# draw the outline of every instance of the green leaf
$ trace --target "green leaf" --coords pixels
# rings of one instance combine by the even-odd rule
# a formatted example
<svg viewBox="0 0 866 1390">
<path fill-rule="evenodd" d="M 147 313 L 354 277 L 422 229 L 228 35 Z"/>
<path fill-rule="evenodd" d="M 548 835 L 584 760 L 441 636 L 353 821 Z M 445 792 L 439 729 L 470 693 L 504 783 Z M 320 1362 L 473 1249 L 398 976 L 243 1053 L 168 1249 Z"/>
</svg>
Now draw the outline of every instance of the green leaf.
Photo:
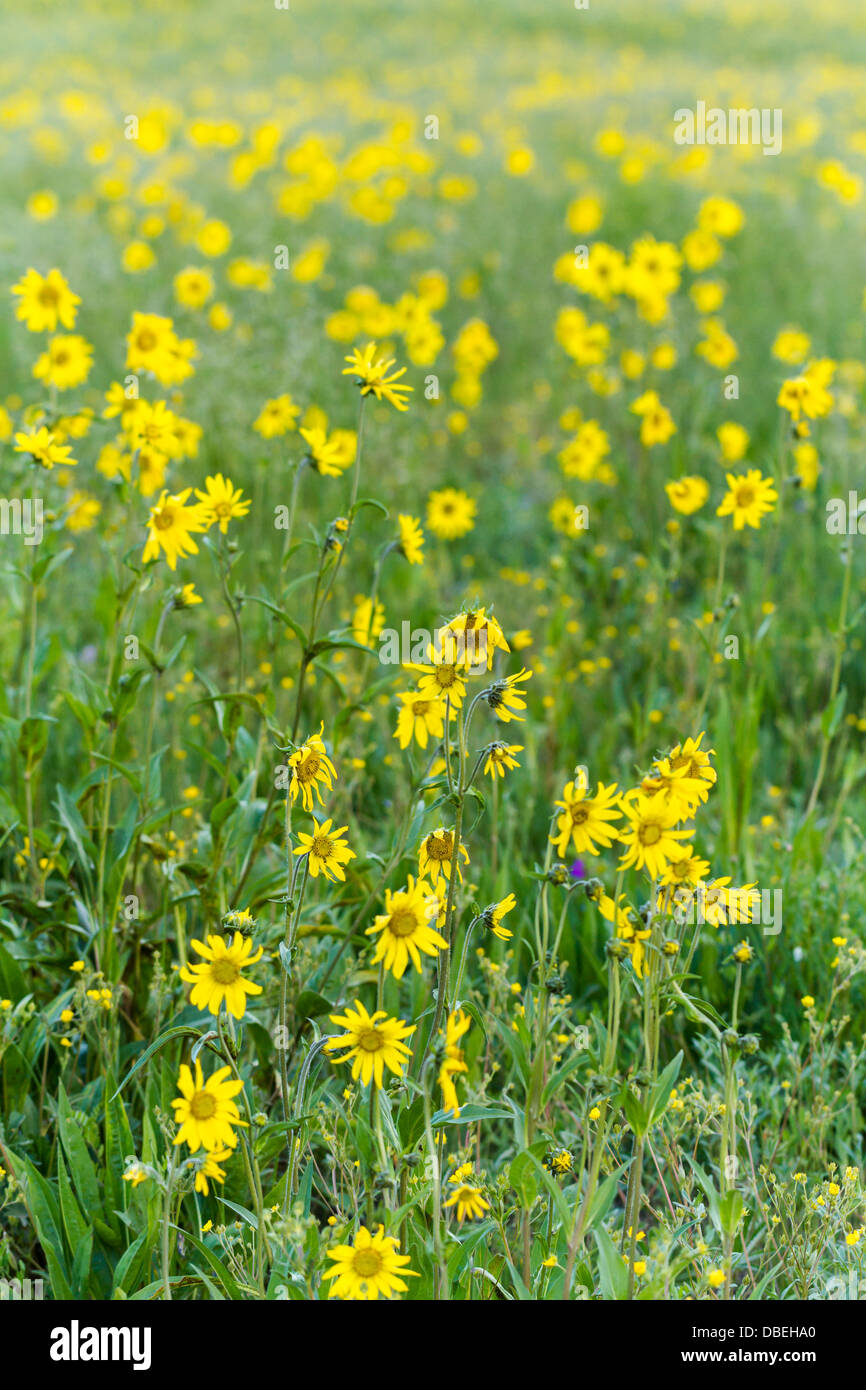
<svg viewBox="0 0 866 1390">
<path fill-rule="evenodd" d="M 643 1139 L 649 1127 L 649 1114 L 628 1084 L 623 1087 L 622 1102 L 628 1122 L 637 1139 Z"/>
<path fill-rule="evenodd" d="M 192 1245 L 204 1258 L 217 1278 L 230 1299 L 237 1300 L 243 1300 L 242 1290 L 218 1256 L 200 1239 L 188 1231 L 182 1231 L 180 1227 L 174 1226 L 175 1230 L 179 1231 L 187 1243 Z"/>
<path fill-rule="evenodd" d="M 141 1276 L 142 1271 L 140 1267 L 143 1263 L 143 1251 L 146 1256 L 145 1244 L 148 1233 L 146 1230 L 139 1235 L 118 1260 L 113 1273 L 112 1298 L 119 1291 L 126 1293 L 131 1292 L 131 1288 Z"/>
<path fill-rule="evenodd" d="M 65 1090 L 61 1085 L 58 1098 L 58 1125 L 61 1142 L 69 1164 L 73 1184 L 78 1197 L 91 1220 L 101 1214 L 101 1205 L 100 1187 L 95 1167 L 91 1159 L 85 1142 L 76 1122 Z"/>
<path fill-rule="evenodd" d="M 12 1165 L 12 1170 L 22 1185 L 24 1201 L 31 1218 L 45 1256 L 52 1296 L 56 1300 L 71 1300 L 73 1295 L 65 1262 L 63 1242 L 60 1231 L 61 1221 L 58 1203 L 49 1185 L 29 1161 L 7 1149 L 6 1153 Z"/>
<path fill-rule="evenodd" d="M 336 1006 L 331 1002 L 313 990 L 303 990 L 295 1003 L 295 1012 L 298 1018 L 303 1019 L 313 1018 L 331 1013 Z"/>
<path fill-rule="evenodd" d="M 538 1184 L 533 1166 L 534 1162 L 533 1156 L 530 1151 L 524 1150 L 516 1155 L 509 1166 L 509 1182 L 518 1194 L 522 1207 L 527 1211 L 531 1208 L 538 1194 Z"/>
<path fill-rule="evenodd" d="M 90 877 L 95 857 L 95 849 L 87 834 L 86 828 L 75 801 L 70 793 L 62 785 L 58 783 L 56 804 L 60 820 L 66 832 L 76 859 L 85 876 Z"/>
<path fill-rule="evenodd" d="M 616 1249 L 606 1230 L 600 1228 L 593 1233 L 599 1254 L 599 1272 L 601 1291 L 606 1299 L 618 1301 L 626 1300 L 628 1292 L 628 1266 Z"/>
<path fill-rule="evenodd" d="M 201 1030 L 190 1026 L 177 1026 L 167 1030 L 145 1049 L 114 1093 L 112 1099 L 117 1097 L 136 1073 L 140 1070 L 151 1057 L 174 1038 L 185 1036 L 202 1037 Z"/>
<path fill-rule="evenodd" d="M 58 1153 L 58 1191 L 62 1225 L 69 1250 L 75 1252 L 79 1244 L 89 1229 L 88 1224 L 85 1220 L 75 1199 L 62 1155 Z"/>
<path fill-rule="evenodd" d="M 731 1188 L 721 1198 L 718 1205 L 718 1210 L 722 1231 L 729 1237 L 735 1237 L 744 1213 L 744 1202 L 741 1194 L 737 1189 Z"/>
<path fill-rule="evenodd" d="M 847 695 L 846 687 L 842 686 L 837 693 L 832 703 L 825 708 L 821 720 L 821 730 L 825 739 L 830 740 L 834 737 L 839 727 L 845 707 Z"/>
<path fill-rule="evenodd" d="M 665 1113 L 672 1091 L 676 1083 L 682 1065 L 683 1055 L 682 1049 L 664 1070 L 655 1085 L 651 1095 L 649 1109 L 649 1127 L 655 1125 Z"/>
<path fill-rule="evenodd" d="M 721 1233 L 722 1228 L 720 1210 L 720 1200 L 719 1195 L 713 1184 L 701 1166 L 687 1153 L 685 1156 L 691 1167 L 706 1197 L 709 1214 L 715 1229 Z"/>
<path fill-rule="evenodd" d="M 87 1297 L 87 1288 L 91 1265 L 93 1246 L 93 1230 L 88 1228 L 76 1249 L 71 1275 L 73 1295 L 76 1299 L 82 1300 Z"/>
<path fill-rule="evenodd" d="M 512 1119 L 512 1112 L 500 1107 L 471 1104 L 460 1107 L 460 1115 L 456 1119 L 451 1111 L 440 1110 L 432 1117 L 432 1124 L 434 1128 L 447 1124 L 468 1124 L 480 1121 L 504 1118 Z"/>
</svg>

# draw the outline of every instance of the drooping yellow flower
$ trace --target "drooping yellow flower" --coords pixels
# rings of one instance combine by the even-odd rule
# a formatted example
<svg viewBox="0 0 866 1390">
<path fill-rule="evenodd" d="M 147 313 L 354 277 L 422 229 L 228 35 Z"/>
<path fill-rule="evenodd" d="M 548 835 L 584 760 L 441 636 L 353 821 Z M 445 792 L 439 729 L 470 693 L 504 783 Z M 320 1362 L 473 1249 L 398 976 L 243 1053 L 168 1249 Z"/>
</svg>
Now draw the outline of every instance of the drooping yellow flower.
<svg viewBox="0 0 866 1390">
<path fill-rule="evenodd" d="M 313 793 L 317 797 L 319 805 L 323 805 L 320 787 L 324 786 L 329 792 L 332 788 L 334 779 L 338 776 L 335 766 L 327 754 L 322 736 L 324 727 L 322 722 L 319 732 L 311 735 L 290 755 L 287 765 L 291 774 L 289 790 L 293 803 L 301 794 L 304 811 L 313 811 Z"/>
<path fill-rule="evenodd" d="M 764 478 L 758 469 L 750 469 L 745 475 L 726 474 L 729 489 L 717 510 L 719 516 L 732 516 L 735 530 L 740 531 L 747 525 L 758 530 L 764 516 L 773 511 L 778 497 L 772 478 Z"/>
<path fill-rule="evenodd" d="M 24 322 L 28 330 L 34 332 L 55 331 L 58 325 L 70 330 L 75 326 L 76 306 L 81 302 L 80 297 L 71 291 L 62 273 L 56 268 L 51 269 L 45 277 L 30 267 L 20 281 L 12 287 L 12 294 L 18 296 L 20 301 L 16 308 L 16 318 Z"/>
<path fill-rule="evenodd" d="M 231 1068 L 227 1066 L 220 1068 L 205 1082 L 200 1062 L 196 1060 L 194 1077 L 188 1065 L 181 1065 L 178 1082 L 181 1097 L 171 1102 L 180 1129 L 174 1140 L 175 1145 L 186 1142 L 193 1153 L 202 1147 L 211 1151 L 236 1147 L 238 1140 L 235 1128 L 247 1126 L 247 1122 L 241 1119 L 234 1097 L 242 1090 L 243 1081 L 231 1078 Z"/>
<path fill-rule="evenodd" d="M 462 1008 L 449 1014 L 446 1024 L 444 1044 L 444 1057 L 439 1073 L 439 1084 L 442 1091 L 444 1111 L 451 1113 L 457 1120 L 460 1116 L 460 1105 L 454 1081 L 455 1076 L 468 1071 L 463 1049 L 458 1044 L 471 1025 L 471 1018 Z"/>
<path fill-rule="evenodd" d="M 381 1224 L 372 1235 L 365 1226 L 361 1226 L 352 1245 L 339 1245 L 326 1253 L 336 1264 L 322 1277 L 335 1280 L 329 1290 L 329 1296 L 345 1300 L 364 1300 L 393 1299 L 395 1295 L 406 1292 L 409 1286 L 404 1282 L 406 1276 L 419 1277 L 416 1272 L 408 1269 L 409 1256 L 399 1254 L 399 1243 L 396 1237 L 384 1236 L 384 1228 Z"/>
<path fill-rule="evenodd" d="M 221 473 L 206 478 L 204 492 L 196 488 L 196 495 L 204 506 L 211 514 L 211 519 L 218 523 L 221 534 L 226 534 L 230 519 L 246 516 L 251 506 L 249 499 L 244 499 L 241 488 L 235 489 L 230 478 L 224 478 Z"/>
<path fill-rule="evenodd" d="M 347 451 L 343 432 L 336 432 L 329 439 L 324 428 L 317 427 L 301 428 L 300 433 L 308 446 L 306 459 L 321 476 L 339 477 L 353 461 L 354 451 Z"/>
<path fill-rule="evenodd" d="M 607 786 L 599 782 L 595 796 L 588 796 L 589 787 L 586 778 L 582 776 L 565 784 L 562 799 L 554 803 L 563 810 L 557 820 L 555 832 L 550 838 L 560 856 L 564 856 L 571 841 L 577 854 L 589 853 L 599 855 L 598 845 L 606 849 L 618 838 L 618 829 L 609 822 L 621 819 L 621 796 L 615 783 Z"/>
<path fill-rule="evenodd" d="M 299 831 L 300 845 L 294 850 L 294 854 L 300 856 L 307 855 L 309 872 L 314 878 L 322 873 L 326 879 L 345 881 L 344 865 L 357 856 L 341 838 L 347 830 L 347 826 L 332 830 L 332 819 L 319 823 L 314 816 L 315 831 L 312 836 Z"/>
<path fill-rule="evenodd" d="M 211 1151 L 205 1151 L 203 1155 L 187 1160 L 187 1164 L 195 1168 L 195 1190 L 205 1196 L 209 1195 L 208 1180 L 224 1183 L 225 1173 L 221 1165 L 230 1159 L 233 1155 L 232 1149 L 219 1147 Z"/>
<path fill-rule="evenodd" d="M 412 1054 L 405 1041 L 415 1032 L 415 1026 L 389 1016 L 382 1009 L 370 1014 L 358 1000 L 344 1015 L 330 1015 L 331 1021 L 347 1031 L 328 1039 L 324 1050 L 329 1053 L 341 1051 L 343 1055 L 329 1058 L 333 1063 L 352 1062 L 352 1079 L 366 1085 L 373 1081 L 377 1087 L 382 1087 L 385 1067 L 396 1076 L 401 1077 Z"/>
<path fill-rule="evenodd" d="M 140 1162 L 136 1160 L 131 1163 L 122 1175 L 124 1180 L 131 1183 L 133 1188 L 135 1188 L 148 1179 L 150 1175 L 144 1165 Z"/>
<path fill-rule="evenodd" d="M 504 777 L 506 770 L 511 770 L 520 766 L 515 754 L 523 751 L 523 745 L 513 745 L 502 743 L 496 743 L 490 746 L 483 770 L 485 775 L 490 775 L 495 783 L 497 777 Z"/>
<path fill-rule="evenodd" d="M 355 597 L 351 631 L 353 640 L 365 646 L 372 647 L 384 628 L 385 612 L 384 605 L 378 601 L 374 605 L 370 597 L 359 595 Z"/>
<path fill-rule="evenodd" d="M 644 942 L 652 935 L 649 928 L 641 929 L 641 923 L 629 906 L 622 907 L 626 894 L 620 894 L 616 903 L 609 895 L 602 893 L 597 900 L 597 906 L 603 918 L 615 926 L 616 938 L 625 942 L 637 978 L 642 978 L 645 951 Z"/>
<path fill-rule="evenodd" d="M 196 1007 L 217 1016 L 224 1001 L 228 1011 L 238 1020 L 244 1016 L 248 995 L 260 994 L 263 987 L 243 978 L 242 971 L 257 962 L 263 954 L 262 947 L 252 956 L 253 941 L 236 930 L 230 944 L 220 935 L 209 935 L 206 944 L 194 939 L 191 943 L 196 952 L 204 958 L 202 962 L 184 967 L 179 971 L 181 979 L 194 985 L 191 995 L 191 1003 Z"/>
<path fill-rule="evenodd" d="M 454 856 L 454 834 L 452 830 L 440 828 L 424 837 L 419 848 L 419 876 L 430 879 L 435 887 L 441 873 L 446 881 L 450 881 Z M 461 855 L 464 863 L 469 863 L 469 855 L 465 845 L 461 842 L 455 865 L 459 881 L 463 882 L 460 861 Z"/>
<path fill-rule="evenodd" d="M 691 829 L 674 829 L 680 818 L 662 792 L 649 797 L 640 791 L 626 793 L 621 804 L 628 824 L 619 830 L 619 840 L 627 849 L 620 862 L 623 868 L 645 868 L 653 879 L 662 874 L 679 840 L 689 837 L 695 832 Z"/>
<path fill-rule="evenodd" d="M 442 659 L 463 666 L 470 672 L 476 668 L 492 669 L 495 653 L 498 649 L 510 654 L 510 649 L 498 620 L 483 607 L 462 612 L 436 632 L 436 645 Z"/>
<path fill-rule="evenodd" d="M 394 892 L 386 890 L 385 913 L 376 917 L 373 925 L 366 929 L 366 935 L 379 935 L 373 959 L 373 965 L 383 961 L 385 969 L 391 971 L 396 979 L 402 978 L 410 959 L 420 974 L 422 967 L 420 952 L 434 958 L 449 944 L 432 926 L 439 914 L 439 901 L 428 883 L 421 879 L 416 882 L 409 874 L 406 889 Z"/>
<path fill-rule="evenodd" d="M 526 710 L 525 691 L 519 688 L 521 682 L 525 682 L 532 678 L 532 672 L 523 667 L 521 671 L 495 683 L 483 696 L 486 702 L 502 722 L 523 721 L 526 716 L 521 712 Z"/>
<path fill-rule="evenodd" d="M 714 879 L 700 885 L 696 891 L 699 911 L 706 923 L 716 928 L 723 925 L 749 923 L 760 908 L 760 895 L 754 883 L 732 888 L 729 876 Z"/>
<path fill-rule="evenodd" d="M 485 923 L 496 937 L 504 941 L 512 938 L 513 934 L 511 930 L 504 925 L 504 917 L 513 910 L 517 904 L 515 895 L 512 891 L 504 899 L 485 908 L 482 916 Z"/>
<path fill-rule="evenodd" d="M 419 520 L 410 515 L 400 513 L 398 517 L 399 540 L 398 547 L 410 564 L 423 564 L 424 534 Z"/>
<path fill-rule="evenodd" d="M 163 491 L 156 506 L 151 508 L 148 524 L 148 538 L 142 556 L 143 563 L 155 559 L 163 551 L 170 569 L 175 571 L 178 558 L 198 553 L 198 548 L 191 535 L 207 531 L 210 522 L 207 508 L 198 503 L 185 505 L 193 489 L 187 488 L 182 493 L 171 495 Z"/>
<path fill-rule="evenodd" d="M 349 365 L 344 369 L 342 374 L 355 377 L 363 397 L 371 393 L 379 400 L 385 399 L 399 411 L 407 411 L 408 403 L 404 398 L 413 388 L 399 382 L 407 369 L 403 367 L 394 372 L 388 372 L 394 364 L 394 359 L 376 360 L 376 342 L 369 342 L 363 350 L 356 348 L 344 359 Z"/>
<path fill-rule="evenodd" d="M 807 491 L 814 491 L 822 469 L 817 449 L 810 443 L 806 441 L 796 444 L 793 450 L 795 466 L 795 475 L 800 486 Z"/>
</svg>

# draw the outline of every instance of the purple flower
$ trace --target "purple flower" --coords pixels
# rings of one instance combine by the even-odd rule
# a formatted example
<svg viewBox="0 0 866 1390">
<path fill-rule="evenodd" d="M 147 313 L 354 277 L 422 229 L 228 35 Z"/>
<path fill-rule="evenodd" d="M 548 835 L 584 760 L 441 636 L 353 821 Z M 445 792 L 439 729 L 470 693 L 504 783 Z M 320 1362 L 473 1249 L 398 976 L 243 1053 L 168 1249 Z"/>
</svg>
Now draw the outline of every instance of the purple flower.
<svg viewBox="0 0 866 1390">
<path fill-rule="evenodd" d="M 581 880 L 585 878 L 585 868 L 582 860 L 578 859 L 571 865 L 570 871 L 571 877 Z"/>
</svg>

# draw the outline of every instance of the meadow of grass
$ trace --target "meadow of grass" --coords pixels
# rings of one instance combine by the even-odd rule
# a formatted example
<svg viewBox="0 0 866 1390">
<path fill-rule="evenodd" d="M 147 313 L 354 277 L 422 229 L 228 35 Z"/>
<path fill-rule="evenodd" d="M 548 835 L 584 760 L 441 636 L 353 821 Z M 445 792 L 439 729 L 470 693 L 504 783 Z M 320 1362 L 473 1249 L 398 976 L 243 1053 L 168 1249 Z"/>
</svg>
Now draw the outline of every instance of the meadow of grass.
<svg viewBox="0 0 866 1390">
<path fill-rule="evenodd" d="M 862 659 L 866 582 L 858 508 L 865 405 L 866 37 L 855 0 L 812 6 L 738 0 L 571 6 L 563 0 L 315 5 L 39 3 L 4 6 L 0 359 L 0 564 L 0 1281 L 39 1280 L 50 1300 L 788 1300 L 856 1297 L 866 1239 L 863 1163 L 866 688 Z M 673 113 L 696 105 L 781 110 L 783 148 L 676 144 Z"/>
</svg>

